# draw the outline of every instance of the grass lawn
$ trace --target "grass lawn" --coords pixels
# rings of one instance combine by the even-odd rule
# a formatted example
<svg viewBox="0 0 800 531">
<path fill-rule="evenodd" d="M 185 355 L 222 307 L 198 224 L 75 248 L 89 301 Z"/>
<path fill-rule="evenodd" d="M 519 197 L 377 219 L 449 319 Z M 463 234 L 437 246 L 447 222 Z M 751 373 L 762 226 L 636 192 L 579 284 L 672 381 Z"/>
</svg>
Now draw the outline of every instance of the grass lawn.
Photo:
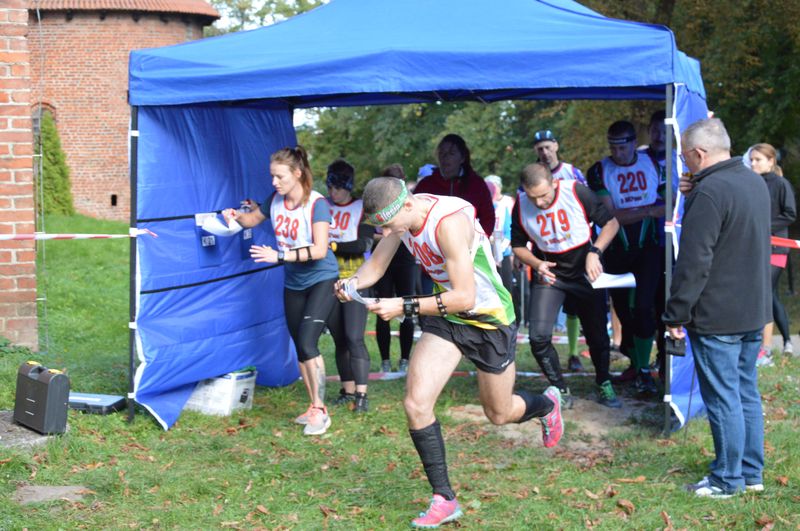
<svg viewBox="0 0 800 531">
<path fill-rule="evenodd" d="M 168 433 L 140 409 L 131 425 L 123 413 L 101 416 L 69 411 L 69 431 L 36 448 L 0 449 L 0 497 L 0 529 L 112 529 L 167 528 L 190 529 L 406 529 L 411 518 L 428 505 L 429 487 L 407 432 L 401 404 L 404 381 L 374 382 L 370 388 L 371 412 L 361 416 L 333 409 L 333 426 L 324 437 L 306 438 L 291 420 L 306 407 L 305 391 L 301 383 L 284 388 L 257 388 L 253 410 L 221 418 L 186 412 Z M 637 402 L 623 390 L 626 407 L 621 418 L 583 398 L 565 415 L 566 435 L 557 449 L 543 449 L 537 422 L 498 428 L 487 423 L 479 412 L 474 378 L 452 378 L 437 407 L 447 442 L 451 477 L 466 513 L 454 527 L 470 529 L 733 529 L 800 529 L 800 414 L 800 359 L 776 356 L 776 365 L 760 372 L 766 423 L 766 492 L 749 493 L 727 500 L 695 500 L 680 488 L 704 475 L 714 451 L 706 419 L 697 419 L 668 439 L 661 436 L 662 404 Z M 40 315 L 42 350 L 37 354 L 0 342 L 0 410 L 13 410 L 17 367 L 29 358 L 69 372 L 73 390 L 125 395 L 127 389 L 128 247 L 127 240 L 49 241 L 46 247 L 46 268 L 40 268 L 40 289 L 48 297 L 47 316 Z M 60 500 L 23 506 L 9 500 L 17 489 L 22 486 L 83 485 L 83 501 Z M 48 232 L 126 232 L 126 225 L 78 217 L 47 220 Z M 575 377 L 570 383 L 576 397 L 591 397 L 592 379 Z M 518 370 L 536 371 L 527 345 L 519 346 Z M 795 331 L 800 323 L 800 301 L 786 296 Z M 330 372 L 334 372 L 332 341 L 325 335 L 322 346 Z M 538 391 L 546 386 L 544 379 L 524 378 L 518 384 Z M 373 338 L 368 339 L 375 371 L 380 364 Z M 329 386 L 329 395 L 339 392 L 335 383 Z"/>
</svg>

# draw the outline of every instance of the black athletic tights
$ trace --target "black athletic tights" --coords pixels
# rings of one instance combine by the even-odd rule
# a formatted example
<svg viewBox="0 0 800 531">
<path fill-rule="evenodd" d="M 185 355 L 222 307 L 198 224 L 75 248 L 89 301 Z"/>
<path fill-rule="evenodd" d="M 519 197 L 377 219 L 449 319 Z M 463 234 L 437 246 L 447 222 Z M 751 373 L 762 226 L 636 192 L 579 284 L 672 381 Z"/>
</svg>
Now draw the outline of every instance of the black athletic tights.
<svg viewBox="0 0 800 531">
<path fill-rule="evenodd" d="M 355 381 L 356 385 L 366 385 L 368 380 L 370 364 L 369 356 L 364 340 L 367 316 L 367 308 L 359 302 L 352 301 L 345 303 L 337 303 L 333 310 L 328 321 L 328 327 L 335 343 L 336 361 L 337 367 L 341 381 Z"/>
<path fill-rule="evenodd" d="M 787 313 L 782 303 L 779 298 L 779 280 L 783 268 L 771 266 L 771 275 L 773 295 L 773 320 L 782 336 L 784 343 L 790 341 L 790 335 L 788 317 Z"/>
<path fill-rule="evenodd" d="M 319 356 L 318 340 L 334 307 L 338 302 L 333 292 L 333 285 L 337 279 L 332 279 L 319 282 L 303 290 L 284 289 L 284 303 L 285 315 L 290 335 L 294 342 L 299 362 L 304 362 Z"/>
<path fill-rule="evenodd" d="M 549 382 L 562 390 L 566 388 L 556 350 L 552 343 L 552 332 L 560 308 L 568 296 L 571 300 L 572 304 L 581 323 L 592 360 L 596 370 L 596 383 L 600 384 L 610 379 L 609 368 L 609 339 L 606 326 L 607 320 L 607 308 L 603 291 L 592 289 L 586 280 L 558 280 L 553 284 L 542 284 L 534 280 L 531 286 L 531 294 L 529 307 L 530 325 L 530 341 L 532 353 Z"/>
<path fill-rule="evenodd" d="M 381 298 L 415 295 L 415 282 L 419 267 L 415 262 L 397 264 L 391 263 L 385 274 L 373 287 L 374 296 Z M 391 340 L 390 323 L 376 317 L 376 339 L 382 360 L 390 360 L 390 344 Z M 413 344 L 414 323 L 412 319 L 404 319 L 399 328 L 400 338 L 401 358 L 408 360 Z"/>
</svg>

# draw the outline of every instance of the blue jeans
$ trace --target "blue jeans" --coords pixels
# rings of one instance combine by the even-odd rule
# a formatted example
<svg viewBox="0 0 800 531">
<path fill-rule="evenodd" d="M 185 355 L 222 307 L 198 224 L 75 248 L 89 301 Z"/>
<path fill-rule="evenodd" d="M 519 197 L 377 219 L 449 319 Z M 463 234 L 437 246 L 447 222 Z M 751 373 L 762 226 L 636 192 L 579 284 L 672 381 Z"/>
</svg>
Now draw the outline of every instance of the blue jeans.
<svg viewBox="0 0 800 531">
<path fill-rule="evenodd" d="M 708 411 L 708 417 L 714 442 L 716 458 L 711 464 L 709 477 L 710 483 L 728 493 L 744 490 L 745 485 L 761 484 L 764 461 L 764 433 L 761 400 L 757 385 L 757 373 L 755 364 L 762 338 L 762 329 L 750 332 L 731 335 L 701 335 L 688 331 L 697 371 L 700 390 Z"/>
</svg>

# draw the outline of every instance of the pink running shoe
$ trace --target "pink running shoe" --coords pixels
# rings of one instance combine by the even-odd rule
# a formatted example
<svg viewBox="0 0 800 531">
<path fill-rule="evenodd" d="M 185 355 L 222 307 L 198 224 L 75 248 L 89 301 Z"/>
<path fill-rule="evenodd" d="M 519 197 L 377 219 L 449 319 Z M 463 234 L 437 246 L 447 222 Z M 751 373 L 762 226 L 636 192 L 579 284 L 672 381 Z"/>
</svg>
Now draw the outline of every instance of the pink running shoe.
<svg viewBox="0 0 800 531">
<path fill-rule="evenodd" d="M 313 404 L 311 404 L 306 411 L 302 414 L 295 418 L 294 422 L 298 424 L 304 425 L 308 423 L 308 419 L 312 412 L 314 408 Z"/>
<path fill-rule="evenodd" d="M 550 448 L 556 445 L 559 441 L 563 434 L 563 420 L 561 414 L 561 405 L 560 392 L 558 388 L 554 386 L 550 386 L 545 390 L 544 395 L 548 397 L 555 404 L 550 413 L 540 418 L 542 429 L 543 443 L 545 447 Z"/>
<path fill-rule="evenodd" d="M 412 528 L 437 528 L 442 524 L 453 521 L 463 515 L 463 513 L 457 500 L 447 500 L 439 494 L 434 494 L 430 503 L 429 509 L 411 522 Z"/>
</svg>

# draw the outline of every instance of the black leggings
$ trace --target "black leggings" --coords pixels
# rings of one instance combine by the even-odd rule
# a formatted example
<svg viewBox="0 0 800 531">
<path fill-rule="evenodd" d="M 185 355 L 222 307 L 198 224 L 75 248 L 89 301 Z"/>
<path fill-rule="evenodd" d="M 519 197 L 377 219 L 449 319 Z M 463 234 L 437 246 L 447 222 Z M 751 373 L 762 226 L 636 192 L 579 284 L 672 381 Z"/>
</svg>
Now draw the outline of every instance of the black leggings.
<svg viewBox="0 0 800 531">
<path fill-rule="evenodd" d="M 782 303 L 779 298 L 779 281 L 783 268 L 771 266 L 772 293 L 773 295 L 772 300 L 773 320 L 782 336 L 784 343 L 790 341 L 790 336 L 788 316 L 786 311 Z"/>
<path fill-rule="evenodd" d="M 374 297 L 385 298 L 397 296 L 408 296 L 416 294 L 416 283 L 419 267 L 414 262 L 397 264 L 391 263 L 385 274 L 373 287 Z M 390 323 L 376 317 L 376 339 L 382 360 L 390 360 L 390 344 L 391 340 Z M 414 323 L 413 319 L 404 319 L 399 326 L 399 339 L 402 359 L 408 359 L 413 345 Z"/>
<path fill-rule="evenodd" d="M 664 249 L 656 246 L 652 246 L 641 249 L 631 249 L 624 251 L 618 248 L 604 254 L 605 271 L 614 274 L 618 274 L 630 272 L 634 274 L 636 281 L 636 287 L 634 291 L 634 300 L 631 308 L 631 289 L 610 289 L 609 293 L 615 310 L 622 326 L 623 338 L 627 335 L 645 339 L 654 337 L 656 330 L 656 302 L 658 286 L 664 270 Z M 623 339 L 624 344 L 628 342 Z"/>
<path fill-rule="evenodd" d="M 520 304 L 519 295 L 516 291 L 513 277 L 514 273 L 512 261 L 512 257 L 510 255 L 504 257 L 500 265 L 497 269 L 502 281 L 503 285 L 512 296 L 512 301 L 515 313 L 515 320 L 518 321 L 520 313 Z"/>
<path fill-rule="evenodd" d="M 534 280 L 531 285 L 531 293 L 529 309 L 530 321 L 530 342 L 532 352 L 542 371 L 550 383 L 562 389 L 566 389 L 556 349 L 552 343 L 552 332 L 560 308 L 566 299 L 570 301 L 581 323 L 592 360 L 596 370 L 596 383 L 601 384 L 610 379 L 609 369 L 610 345 L 607 329 L 607 308 L 604 290 L 594 290 L 586 280 L 580 279 L 570 280 L 558 279 L 552 284 L 542 284 Z"/>
<path fill-rule="evenodd" d="M 336 304 L 334 309 L 328 321 L 328 327 L 335 343 L 336 361 L 337 367 L 341 381 L 355 381 L 356 385 L 366 385 L 368 380 L 370 364 L 369 355 L 364 341 L 367 313 L 366 305 L 353 301 Z"/>
<path fill-rule="evenodd" d="M 284 289 L 284 303 L 285 315 L 290 335 L 295 345 L 299 362 L 309 361 L 320 355 L 318 344 L 319 338 L 333 309 L 338 302 L 333 292 L 333 286 L 337 279 L 332 279 L 319 282 L 303 290 Z"/>
</svg>

